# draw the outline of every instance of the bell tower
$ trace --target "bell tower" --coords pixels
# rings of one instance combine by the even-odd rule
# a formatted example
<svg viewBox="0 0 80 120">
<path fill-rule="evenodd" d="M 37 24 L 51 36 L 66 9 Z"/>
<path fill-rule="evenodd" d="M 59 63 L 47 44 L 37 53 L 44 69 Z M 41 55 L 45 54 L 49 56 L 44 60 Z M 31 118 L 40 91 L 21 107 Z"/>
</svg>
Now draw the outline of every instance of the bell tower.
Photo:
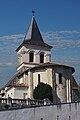
<svg viewBox="0 0 80 120">
<path fill-rule="evenodd" d="M 52 46 L 49 45 L 44 42 L 38 27 L 34 16 L 34 11 L 31 13 L 33 13 L 31 23 L 28 30 L 26 35 L 25 36 L 23 41 L 20 45 L 16 50 L 17 51 L 18 59 L 19 66 L 17 67 L 17 71 L 24 70 L 26 70 L 30 68 L 35 67 L 35 66 L 43 63 L 50 62 L 51 60 L 51 50 Z"/>
</svg>

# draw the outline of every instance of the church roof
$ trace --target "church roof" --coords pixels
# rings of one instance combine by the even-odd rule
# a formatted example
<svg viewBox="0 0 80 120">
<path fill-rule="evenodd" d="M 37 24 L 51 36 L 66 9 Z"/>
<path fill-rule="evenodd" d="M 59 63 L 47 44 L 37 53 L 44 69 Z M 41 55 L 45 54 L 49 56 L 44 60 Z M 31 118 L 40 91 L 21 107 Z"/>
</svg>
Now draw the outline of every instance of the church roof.
<svg viewBox="0 0 80 120">
<path fill-rule="evenodd" d="M 41 67 L 41 69 L 45 67 L 47 68 L 48 67 L 63 67 L 72 69 L 72 73 L 76 72 L 74 71 L 76 70 L 72 67 L 67 65 L 57 63 L 51 62 L 53 63 L 50 62 L 46 62 L 48 63 L 41 63 L 41 64 L 34 67 L 29 70 L 40 69 Z"/>
<path fill-rule="evenodd" d="M 34 45 L 39 46 L 46 47 L 50 49 L 53 47 L 49 45 L 44 42 L 38 27 L 34 16 L 32 16 L 31 24 L 30 24 L 27 34 L 25 35 L 23 43 L 18 47 L 16 51 L 18 51 L 22 46 L 29 45 Z"/>
</svg>

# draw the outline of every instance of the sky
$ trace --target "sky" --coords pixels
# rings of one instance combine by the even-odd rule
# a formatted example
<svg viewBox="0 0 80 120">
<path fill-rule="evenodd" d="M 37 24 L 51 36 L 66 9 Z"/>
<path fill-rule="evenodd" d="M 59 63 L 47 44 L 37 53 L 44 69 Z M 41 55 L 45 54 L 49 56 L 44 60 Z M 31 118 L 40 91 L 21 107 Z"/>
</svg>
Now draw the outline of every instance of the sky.
<svg viewBox="0 0 80 120">
<path fill-rule="evenodd" d="M 57 62 L 63 64 L 69 65 L 75 68 L 75 71 L 74 76 L 77 82 L 80 83 L 80 0 L 34 0 L 36 1 L 30 0 L 0 0 L 0 87 L 1 87 L 7 83 L 12 77 L 16 72 L 16 68 L 18 65 L 17 60 L 17 56 L 16 49 L 24 39 L 24 37 L 29 26 L 31 21 L 32 15 L 32 10 L 35 10 L 35 18 L 44 40 L 48 44 L 53 46 L 53 49 L 51 50 L 52 56 L 52 60 L 53 62 Z"/>
</svg>

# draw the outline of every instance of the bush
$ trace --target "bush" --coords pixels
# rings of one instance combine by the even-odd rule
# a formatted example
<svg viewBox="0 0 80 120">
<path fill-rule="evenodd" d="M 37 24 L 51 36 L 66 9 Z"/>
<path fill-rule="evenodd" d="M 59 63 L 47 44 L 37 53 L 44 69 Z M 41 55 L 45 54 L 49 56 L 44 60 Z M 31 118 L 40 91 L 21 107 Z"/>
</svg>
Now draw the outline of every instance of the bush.
<svg viewBox="0 0 80 120">
<path fill-rule="evenodd" d="M 37 88 L 36 86 L 33 92 L 33 95 L 34 99 L 38 99 L 43 100 L 45 98 L 47 98 L 51 101 L 53 101 L 53 98 L 52 89 L 50 85 L 42 83 L 39 83 L 37 86 Z"/>
</svg>

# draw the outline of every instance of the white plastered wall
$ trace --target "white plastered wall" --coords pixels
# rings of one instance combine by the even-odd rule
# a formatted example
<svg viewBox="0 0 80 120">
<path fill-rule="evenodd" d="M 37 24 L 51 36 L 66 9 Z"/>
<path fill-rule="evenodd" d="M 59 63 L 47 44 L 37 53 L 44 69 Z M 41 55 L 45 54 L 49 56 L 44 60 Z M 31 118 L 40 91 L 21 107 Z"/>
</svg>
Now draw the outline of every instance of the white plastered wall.
<svg viewBox="0 0 80 120">
<path fill-rule="evenodd" d="M 46 83 L 52 86 L 52 69 L 50 68 L 45 68 L 47 69 L 38 70 L 34 72 L 33 73 L 33 88 L 35 88 L 38 84 L 38 74 L 40 74 L 40 82 Z"/>
<path fill-rule="evenodd" d="M 72 74 L 72 69 L 64 67 L 60 67 L 56 69 L 56 74 L 55 72 L 56 76 L 56 92 L 62 103 L 63 102 L 71 102 L 71 81 L 70 83 Z M 62 84 L 59 84 L 59 73 L 63 74 L 62 75 Z"/>
<path fill-rule="evenodd" d="M 34 63 L 40 63 L 40 56 L 39 58 L 40 54 L 40 53 L 44 53 L 44 64 L 46 62 L 50 62 L 51 60 L 51 54 L 50 50 L 47 50 L 40 48 L 35 47 L 35 48 L 28 46 L 30 47 L 27 47 L 23 46 L 18 52 L 18 57 L 19 65 L 24 62 L 29 62 L 29 52 L 33 51 L 34 53 Z"/>
<path fill-rule="evenodd" d="M 6 98 L 11 97 L 11 98 L 20 99 L 24 99 L 24 93 L 27 93 L 27 87 L 14 87 L 10 89 L 10 90 L 6 92 Z"/>
</svg>

